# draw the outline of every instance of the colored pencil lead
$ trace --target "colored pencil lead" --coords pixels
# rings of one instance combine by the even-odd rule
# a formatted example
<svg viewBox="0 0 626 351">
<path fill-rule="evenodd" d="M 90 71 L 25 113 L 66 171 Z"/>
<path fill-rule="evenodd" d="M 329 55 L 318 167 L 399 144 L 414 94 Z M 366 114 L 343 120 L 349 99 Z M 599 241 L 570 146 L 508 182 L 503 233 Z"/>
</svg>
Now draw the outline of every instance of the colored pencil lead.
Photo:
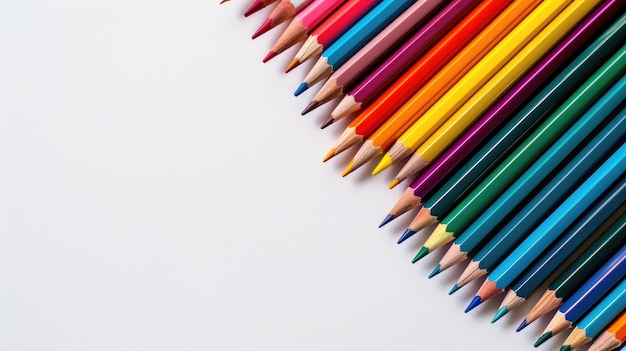
<svg viewBox="0 0 626 351">
<path fill-rule="evenodd" d="M 460 289 L 460 288 L 458 284 L 454 284 L 450 291 L 449 290 L 448 295 L 452 295 L 453 294 Z"/>
<path fill-rule="evenodd" d="M 310 102 L 301 113 L 301 115 L 305 115 L 315 109 L 320 106 L 320 102 L 314 100 Z"/>
<path fill-rule="evenodd" d="M 274 51 L 269 51 L 267 55 L 263 58 L 262 62 L 265 63 L 269 61 L 271 59 L 278 55 L 278 53 Z"/>
<path fill-rule="evenodd" d="M 475 296 L 467 307 L 464 312 L 467 313 L 475 308 L 482 303 L 480 296 Z"/>
<path fill-rule="evenodd" d="M 383 220 L 379 225 L 378 227 L 380 228 L 387 224 L 396 218 L 395 217 L 395 216 L 391 214 L 387 214 L 385 218 Z"/>
<path fill-rule="evenodd" d="M 550 339 L 553 335 L 553 333 L 551 332 L 546 332 L 538 338 L 539 339 L 535 342 L 534 347 L 537 347 L 544 343 L 546 341 Z"/>
<path fill-rule="evenodd" d="M 304 83 L 301 83 L 294 93 L 295 96 L 298 96 L 308 89 L 308 84 L 303 82 Z"/>
<path fill-rule="evenodd" d="M 222 4 L 229 1 L 230 0 L 223 0 L 219 3 Z"/>
<path fill-rule="evenodd" d="M 288 65 L 285 69 L 285 73 L 289 73 L 292 70 L 300 65 L 302 63 L 296 58 L 294 58 Z"/>
<path fill-rule="evenodd" d="M 502 307 L 498 309 L 498 310 L 491 321 L 491 323 L 495 323 L 497 321 L 509 312 L 509 311 L 507 307 Z"/>
<path fill-rule="evenodd" d="M 263 8 L 264 8 L 264 4 L 262 0 L 255 0 L 255 1 L 244 13 L 244 17 L 247 17 L 255 13 Z"/>
<path fill-rule="evenodd" d="M 415 257 L 413 258 L 412 263 L 414 263 L 416 262 L 427 255 L 429 253 L 429 249 L 426 247 L 422 247 Z"/>
<path fill-rule="evenodd" d="M 336 149 L 332 148 L 323 159 L 322 161 L 325 162 L 327 161 L 336 155 L 335 150 Z"/>
<path fill-rule="evenodd" d="M 355 167 L 353 167 L 355 162 L 353 158 L 353 161 L 352 159 L 344 170 L 342 174 L 342 177 L 344 177 L 346 176 L 352 172 L 357 168 Z"/>
<path fill-rule="evenodd" d="M 391 157 L 390 157 L 388 153 L 386 153 L 380 161 L 375 168 L 373 172 L 373 175 L 375 175 L 386 169 L 392 165 L 393 161 Z"/>
<path fill-rule="evenodd" d="M 389 189 L 392 189 L 400 183 L 401 182 L 397 179 L 393 179 L 388 186 Z"/>
<path fill-rule="evenodd" d="M 528 325 L 526 320 L 525 318 L 517 328 L 516 327 L 516 332 L 520 332 L 523 329 Z"/>
<path fill-rule="evenodd" d="M 272 28 L 272 20 L 268 18 L 262 24 L 252 36 L 252 39 L 254 39 L 268 31 Z"/>
<path fill-rule="evenodd" d="M 410 229 L 406 229 L 399 239 L 397 243 L 399 244 L 406 240 L 410 237 L 416 233 L 417 232 Z"/>
<path fill-rule="evenodd" d="M 430 273 L 428 277 L 429 279 L 437 275 L 441 272 L 441 265 L 439 264 L 436 265 L 438 266 L 435 266 L 434 270 Z"/>
<path fill-rule="evenodd" d="M 324 129 L 329 126 L 333 124 L 335 120 L 331 115 L 330 117 L 325 120 L 322 124 L 320 128 L 323 129 Z"/>
<path fill-rule="evenodd" d="M 569 345 L 564 345 L 558 350 L 561 351 L 571 351 L 572 347 Z"/>
</svg>

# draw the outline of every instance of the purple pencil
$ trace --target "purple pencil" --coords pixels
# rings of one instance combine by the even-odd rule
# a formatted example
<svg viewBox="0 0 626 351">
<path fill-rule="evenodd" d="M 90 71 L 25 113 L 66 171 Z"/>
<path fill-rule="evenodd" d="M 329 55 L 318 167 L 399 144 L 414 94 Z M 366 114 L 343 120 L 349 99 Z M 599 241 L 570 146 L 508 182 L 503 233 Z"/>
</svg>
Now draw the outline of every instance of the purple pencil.
<svg viewBox="0 0 626 351">
<path fill-rule="evenodd" d="M 421 1 L 417 1 L 406 10 L 379 33 L 366 45 L 336 70 L 302 113 L 305 114 L 327 102 L 341 96 L 343 88 L 351 84 L 362 74 L 379 59 L 383 56 L 397 43 L 422 24 L 429 14 L 437 9 L 444 0 L 425 0 Z M 477 1 L 473 0 L 469 1 L 466 0 L 461 2 L 473 3 Z M 424 40 L 424 45 L 430 43 Z M 417 33 L 423 32 L 420 29 Z"/>
<path fill-rule="evenodd" d="M 421 205 L 421 199 L 430 192 L 454 169 L 466 159 L 468 155 L 479 145 L 514 111 L 523 104 L 556 72 L 584 47 L 603 27 L 624 5 L 618 0 L 606 1 L 584 20 L 563 40 L 554 48 L 531 70 L 523 77 L 469 129 L 409 186 L 387 216 L 381 225 L 385 224 L 402 214 Z M 512 126 L 511 130 L 517 129 L 521 133 L 536 122 L 528 119 L 523 121 L 511 121 Z M 512 131 L 509 135 L 516 134 Z"/>
<path fill-rule="evenodd" d="M 341 101 L 324 124 L 323 127 L 330 125 L 335 121 L 357 111 L 361 110 L 362 105 L 370 101 L 394 81 L 423 55 L 438 58 L 431 63 L 432 67 L 432 76 L 457 54 L 501 12 L 513 1 L 487 0 L 482 3 L 473 11 L 466 16 L 454 29 L 445 28 L 446 37 L 441 39 L 439 44 L 427 53 L 421 48 L 423 39 L 416 36 L 408 40 L 364 78 L 357 83 Z M 430 21 L 429 25 L 438 23 L 440 25 L 445 23 L 445 17 L 438 20 L 438 16 Z M 446 7 L 441 13 L 450 8 L 456 1 Z"/>
</svg>

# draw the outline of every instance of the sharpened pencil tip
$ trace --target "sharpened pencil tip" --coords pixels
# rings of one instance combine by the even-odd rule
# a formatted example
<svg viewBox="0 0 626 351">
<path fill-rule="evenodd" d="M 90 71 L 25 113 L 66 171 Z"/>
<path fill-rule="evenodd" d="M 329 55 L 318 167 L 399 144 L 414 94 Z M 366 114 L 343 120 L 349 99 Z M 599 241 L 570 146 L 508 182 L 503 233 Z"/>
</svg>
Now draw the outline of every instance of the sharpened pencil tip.
<svg viewBox="0 0 626 351">
<path fill-rule="evenodd" d="M 429 249 L 426 247 L 422 247 L 414 258 L 413 257 L 412 263 L 414 263 L 426 256 L 429 252 Z"/>
<path fill-rule="evenodd" d="M 260 0 L 256 0 L 244 13 L 244 17 L 247 17 L 262 9 L 263 7 L 263 2 Z"/>
<path fill-rule="evenodd" d="M 397 179 L 393 179 L 389 185 L 388 186 L 389 189 L 392 189 L 400 183 L 401 182 Z"/>
<path fill-rule="evenodd" d="M 508 308 L 506 307 L 501 307 L 496 313 L 491 321 L 491 323 L 495 323 L 497 321 L 509 312 Z"/>
<path fill-rule="evenodd" d="M 263 23 L 252 36 L 252 39 L 254 39 L 270 30 L 272 27 L 272 23 L 271 19 L 267 18 Z"/>
<path fill-rule="evenodd" d="M 478 306 L 482 303 L 480 296 L 475 296 L 467 307 L 464 312 L 467 313 L 472 310 Z"/>
<path fill-rule="evenodd" d="M 527 326 L 528 324 L 526 319 L 524 319 L 521 323 L 516 329 L 516 332 L 519 332 Z"/>
<path fill-rule="evenodd" d="M 295 96 L 298 96 L 308 89 L 308 84 L 306 83 L 301 83 L 299 87 L 298 87 L 294 93 Z"/>
<path fill-rule="evenodd" d="M 544 343 L 546 341 L 550 339 L 553 335 L 553 333 L 551 332 L 547 332 L 538 338 L 538 340 L 534 343 L 534 347 L 537 347 Z"/>
<path fill-rule="evenodd" d="M 285 73 L 289 73 L 292 70 L 300 65 L 302 63 L 296 58 L 294 58 L 285 69 Z"/>
<path fill-rule="evenodd" d="M 429 275 L 428 277 L 429 279 L 437 275 L 441 272 L 441 266 L 442 265 L 438 264 L 437 265 L 434 269 Z"/>
<path fill-rule="evenodd" d="M 278 54 L 277 52 L 271 51 L 263 58 L 262 62 L 265 63 L 269 61 L 271 59 L 277 56 Z"/>
<path fill-rule="evenodd" d="M 561 351 L 571 351 L 572 347 L 569 345 L 564 345 L 558 350 Z"/>
<path fill-rule="evenodd" d="M 381 172 L 389 167 L 393 164 L 393 161 L 389 154 L 385 154 L 373 171 L 372 174 L 375 175 Z"/>
<path fill-rule="evenodd" d="M 314 100 L 310 102 L 301 113 L 301 115 L 305 115 L 318 107 L 321 104 L 317 101 Z"/>
<path fill-rule="evenodd" d="M 417 232 L 410 229 L 406 229 L 399 239 L 397 243 L 399 244 L 401 243 L 410 237 Z"/>
<path fill-rule="evenodd" d="M 325 162 L 327 161 L 336 155 L 335 150 L 336 149 L 332 148 L 323 159 L 322 161 Z"/>
<path fill-rule="evenodd" d="M 229 1 L 230 0 L 223 0 L 219 3 L 222 4 Z"/>
<path fill-rule="evenodd" d="M 323 122 L 320 128 L 323 129 L 324 129 L 329 126 L 333 124 L 335 120 L 334 119 L 332 116 L 327 119 L 327 120 Z"/>
<path fill-rule="evenodd" d="M 342 174 L 342 177 L 344 177 L 351 173 L 354 169 L 353 170 L 354 160 L 351 160 L 347 166 L 344 170 Z"/>
<path fill-rule="evenodd" d="M 458 284 L 454 284 L 454 285 L 448 293 L 448 295 L 452 295 L 453 294 L 460 289 L 460 286 Z"/>
<path fill-rule="evenodd" d="M 385 218 L 383 220 L 379 225 L 378 228 L 380 228 L 384 226 L 395 219 L 395 216 L 391 214 L 387 214 Z"/>
</svg>

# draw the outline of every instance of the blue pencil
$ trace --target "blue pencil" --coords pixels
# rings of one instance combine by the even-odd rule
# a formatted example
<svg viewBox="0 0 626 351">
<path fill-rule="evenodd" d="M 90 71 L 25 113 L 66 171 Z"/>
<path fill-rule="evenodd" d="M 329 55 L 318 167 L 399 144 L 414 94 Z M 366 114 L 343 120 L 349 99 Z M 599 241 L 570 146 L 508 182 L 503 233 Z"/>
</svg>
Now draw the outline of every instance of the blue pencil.
<svg viewBox="0 0 626 351">
<path fill-rule="evenodd" d="M 596 303 L 614 286 L 626 276 L 626 244 L 615 254 L 591 277 L 571 296 L 567 299 L 555 314 L 542 335 L 535 344 L 537 346 L 541 344 L 563 330 L 570 328 L 575 323 L 581 319 L 588 310 Z"/>
<path fill-rule="evenodd" d="M 626 280 L 624 280 L 617 286 L 595 307 L 584 317 L 568 337 L 559 351 L 567 351 L 585 345 L 602 332 L 605 327 L 626 308 Z"/>
<path fill-rule="evenodd" d="M 544 251 L 546 247 L 552 243 L 585 211 L 615 182 L 626 172 L 626 144 L 624 144 L 616 151 L 545 220 L 499 265 L 493 271 L 481 287 L 466 310 L 468 312 L 486 300 L 501 293 L 512 284 L 513 280 L 520 276 L 530 263 Z"/>
<path fill-rule="evenodd" d="M 297 96 L 316 83 L 329 76 L 375 36 L 404 11 L 417 0 L 384 0 L 341 36 L 323 52 L 320 58 L 293 95 Z"/>
</svg>

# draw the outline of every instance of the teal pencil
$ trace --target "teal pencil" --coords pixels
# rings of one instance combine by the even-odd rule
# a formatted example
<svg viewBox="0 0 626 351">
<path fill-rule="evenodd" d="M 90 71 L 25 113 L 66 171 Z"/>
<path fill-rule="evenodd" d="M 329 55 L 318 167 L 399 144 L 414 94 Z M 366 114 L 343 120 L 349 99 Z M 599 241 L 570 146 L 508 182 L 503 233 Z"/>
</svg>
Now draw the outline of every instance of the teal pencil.
<svg viewBox="0 0 626 351">
<path fill-rule="evenodd" d="M 626 143 L 619 148 L 556 209 L 507 257 L 489 275 L 466 310 L 468 312 L 486 300 L 501 293 L 512 284 L 513 280 L 520 276 L 532 261 L 544 251 L 546 247 L 559 238 L 568 226 L 585 211 L 615 182 L 622 177 L 626 171 Z"/>
</svg>

